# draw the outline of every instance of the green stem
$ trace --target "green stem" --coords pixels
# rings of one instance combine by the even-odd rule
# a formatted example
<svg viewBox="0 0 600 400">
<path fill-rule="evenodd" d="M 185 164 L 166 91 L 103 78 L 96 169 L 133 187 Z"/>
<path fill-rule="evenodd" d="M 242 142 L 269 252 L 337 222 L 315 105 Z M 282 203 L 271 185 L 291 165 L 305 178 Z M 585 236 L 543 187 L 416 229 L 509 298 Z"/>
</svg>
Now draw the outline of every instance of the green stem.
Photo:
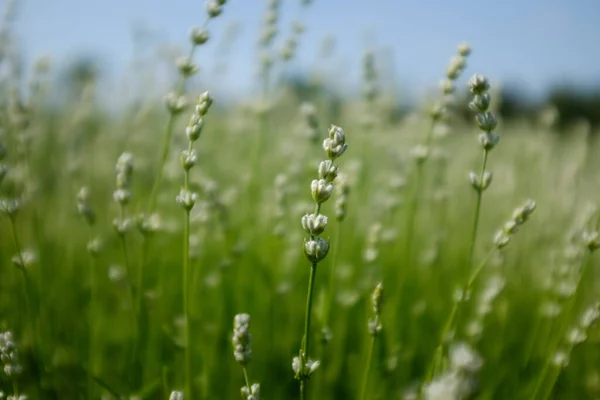
<svg viewBox="0 0 600 400">
<path fill-rule="evenodd" d="M 560 320 L 556 335 L 551 347 L 550 357 L 546 361 L 544 367 L 540 373 L 531 399 L 536 399 L 551 367 L 551 356 L 556 353 L 560 345 L 561 340 L 564 336 L 572 309 L 576 301 L 577 293 L 579 292 L 581 283 L 583 281 L 591 259 L 591 254 L 589 251 L 582 261 L 580 274 L 576 285 L 576 289 L 563 308 L 561 321 Z M 555 375 L 551 380 L 542 399 L 546 399 L 550 394 L 559 375 Z"/>
<path fill-rule="evenodd" d="M 139 322 L 142 318 L 142 309 L 143 287 L 144 275 L 148 251 L 149 243 L 148 237 L 144 233 L 142 240 L 141 250 L 140 257 L 140 263 L 138 267 L 137 273 L 136 284 L 137 289 L 136 294 L 136 302 L 135 309 L 137 316 Z"/>
<path fill-rule="evenodd" d="M 248 393 L 251 393 L 251 389 L 248 376 L 246 367 L 244 366 L 243 365 L 243 370 L 245 381 L 246 387 L 248 391 Z"/>
<path fill-rule="evenodd" d="M 368 386 L 368 381 L 374 349 L 376 336 L 372 335 L 371 341 L 370 343 L 368 355 L 367 362 L 364 375 L 362 387 L 360 399 L 365 400 L 366 398 L 366 394 Z"/>
<path fill-rule="evenodd" d="M 184 252 L 182 292 L 183 292 L 183 308 L 185 320 L 185 398 L 192 398 L 192 383 L 191 360 L 191 326 L 189 304 L 189 287 L 188 282 L 190 274 L 189 244 L 190 236 L 190 210 L 185 210 L 184 233 Z"/>
<path fill-rule="evenodd" d="M 94 384 L 93 376 L 94 372 L 94 352 L 96 343 L 95 342 L 95 289 L 95 256 L 90 254 L 89 277 L 90 292 L 89 305 L 89 319 L 88 358 L 88 369 L 87 373 L 88 395 L 88 399 L 92 399 L 94 396 L 93 390 Z M 90 241 L 93 240 L 93 231 L 90 225 Z"/>
<path fill-rule="evenodd" d="M 453 327 L 459 313 L 460 305 L 464 303 L 464 301 L 458 300 L 453 302 L 453 306 L 443 327 L 434 356 L 427 370 L 423 387 L 432 380 L 435 371 L 441 362 L 444 350 L 444 343 L 447 335 Z M 467 293 L 471 288 L 478 275 L 494 253 L 497 247 L 494 247 L 486 256 L 483 260 L 473 271 L 469 276 L 463 287 L 463 293 Z"/>
<path fill-rule="evenodd" d="M 314 286 L 316 274 L 317 263 L 312 263 L 310 271 L 306 306 L 305 321 L 304 338 L 302 344 L 302 353 L 300 369 L 303 370 L 309 358 L 309 345 L 311 317 L 313 298 Z M 302 400 L 305 400 L 306 384 L 306 377 L 303 376 L 300 383 L 300 396 Z"/>
<path fill-rule="evenodd" d="M 191 322 L 189 302 L 191 279 L 190 263 L 190 209 L 186 208 L 184 215 L 184 235 L 183 258 L 183 278 L 182 282 L 183 304 L 183 309 L 185 320 L 185 353 L 184 357 L 185 377 L 185 398 L 189 399 L 193 398 L 192 389 L 191 345 Z M 184 175 L 184 190 L 189 192 L 190 180 L 190 175 L 189 170 L 185 170 Z M 191 140 L 188 144 L 188 154 L 192 151 L 192 144 Z"/>
<path fill-rule="evenodd" d="M 477 193 L 476 205 L 472 233 L 467 268 L 471 267 L 473 260 L 476 243 L 477 234 L 479 222 L 481 207 L 483 190 L 479 189 L 478 188 Z M 482 184 L 489 153 L 488 151 L 484 149 L 484 153 L 482 165 L 479 176 L 479 183 Z"/>
</svg>

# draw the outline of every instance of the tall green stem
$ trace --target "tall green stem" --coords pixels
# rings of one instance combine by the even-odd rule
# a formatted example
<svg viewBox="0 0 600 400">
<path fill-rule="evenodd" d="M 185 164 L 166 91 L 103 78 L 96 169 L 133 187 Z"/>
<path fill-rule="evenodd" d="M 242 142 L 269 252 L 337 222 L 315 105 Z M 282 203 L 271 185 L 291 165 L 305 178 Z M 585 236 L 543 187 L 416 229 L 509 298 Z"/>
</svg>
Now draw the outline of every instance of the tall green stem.
<svg viewBox="0 0 600 400">
<path fill-rule="evenodd" d="M 192 389 L 191 345 L 191 323 L 189 302 L 190 280 L 191 275 L 190 266 L 190 209 L 186 208 L 184 216 L 184 235 L 183 258 L 183 278 L 182 282 L 183 304 L 183 309 L 185 321 L 185 353 L 184 357 L 185 379 L 185 398 L 189 399 L 193 398 Z M 184 179 L 184 190 L 189 191 L 190 176 L 189 170 L 185 170 Z M 192 149 L 192 143 L 190 140 L 188 147 L 188 155 Z"/>
<path fill-rule="evenodd" d="M 471 241 L 467 266 L 467 269 L 471 267 L 473 260 L 476 243 L 477 234 L 479 222 L 481 208 L 483 189 L 477 189 L 477 194 L 475 212 L 472 231 Z M 482 184 L 489 153 L 488 150 L 484 149 L 482 166 L 480 172 L 479 176 L 479 180 L 480 184 Z"/>
<path fill-rule="evenodd" d="M 373 335 L 370 344 L 368 354 L 367 362 L 364 375 L 361 393 L 360 400 L 366 400 L 366 391 L 367 393 L 369 375 L 372 361 L 375 344 L 376 337 L 377 336 Z M 376 325 L 378 322 L 376 320 Z"/>
<path fill-rule="evenodd" d="M 310 330 L 312 306 L 313 300 L 314 284 L 316 275 L 317 263 L 312 263 L 310 271 L 309 280 L 307 299 L 306 305 L 305 322 L 304 336 L 302 344 L 302 356 L 301 360 L 304 364 L 300 366 L 301 369 L 305 368 L 306 361 L 308 360 Z M 306 379 L 304 376 L 300 383 L 300 396 L 301 400 L 305 400 L 306 396 Z"/>
<path fill-rule="evenodd" d="M 184 252 L 182 292 L 183 294 L 183 308 L 185 320 L 185 389 L 185 398 L 192 398 L 192 384 L 191 361 L 191 325 L 189 305 L 189 287 L 188 282 L 190 274 L 189 244 L 190 232 L 190 211 L 185 209 L 184 234 Z"/>
<path fill-rule="evenodd" d="M 90 254 L 89 279 L 90 290 L 88 324 L 89 333 L 88 344 L 88 369 L 87 373 L 88 399 L 92 399 L 94 396 L 93 388 L 94 382 L 93 378 L 94 370 L 94 363 L 95 359 L 94 354 L 96 344 L 95 341 L 95 293 L 96 289 L 95 274 L 95 255 Z M 90 242 L 94 239 L 93 231 L 90 225 Z"/>
<path fill-rule="evenodd" d="M 582 261 L 581 268 L 581 272 L 576 287 L 575 291 L 564 306 L 562 313 L 562 317 L 559 323 L 556 335 L 551 347 L 550 358 L 557 351 L 561 340 L 564 336 L 568 324 L 572 309 L 575 304 L 577 295 L 579 291 L 582 280 L 583 281 L 591 259 L 591 254 L 588 252 Z M 545 363 L 543 368 L 538 377 L 534 391 L 531 399 L 536 399 L 546 379 L 552 365 L 552 361 L 549 357 Z M 552 376 L 541 399 L 547 399 L 551 393 L 559 374 L 554 373 Z"/>
<path fill-rule="evenodd" d="M 443 358 L 444 344 L 447 335 L 453 327 L 458 315 L 460 309 L 460 305 L 465 302 L 460 299 L 453 302 L 453 306 L 442 329 L 434 356 L 428 367 L 424 382 L 425 385 L 430 382 L 434 375 L 435 371 L 439 366 Z M 496 246 L 488 252 L 488 253 L 481 263 L 469 274 L 463 286 L 463 292 L 465 293 L 470 290 L 480 272 L 487 263 L 496 250 Z"/>
</svg>

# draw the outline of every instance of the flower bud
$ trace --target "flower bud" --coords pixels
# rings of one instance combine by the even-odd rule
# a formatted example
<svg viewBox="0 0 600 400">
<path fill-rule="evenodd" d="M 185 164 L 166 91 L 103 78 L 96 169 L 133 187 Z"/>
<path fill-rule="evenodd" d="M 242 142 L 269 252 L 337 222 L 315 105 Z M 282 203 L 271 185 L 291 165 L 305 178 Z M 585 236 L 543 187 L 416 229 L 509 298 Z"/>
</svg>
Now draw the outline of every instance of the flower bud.
<svg viewBox="0 0 600 400">
<path fill-rule="evenodd" d="M 324 232 L 328 222 L 328 218 L 324 215 L 320 214 L 314 215 L 316 214 L 307 214 L 302 217 L 301 222 L 303 229 L 309 234 L 313 236 L 317 236 Z"/>
<path fill-rule="evenodd" d="M 176 198 L 177 203 L 185 209 L 185 210 L 190 211 L 194 206 L 197 199 L 197 194 L 188 190 L 184 189 L 181 189 L 180 193 Z"/>
<path fill-rule="evenodd" d="M 490 87 L 489 82 L 487 78 L 483 76 L 478 74 L 474 74 L 468 82 L 467 85 L 470 92 L 474 95 L 481 95 L 487 92 Z"/>
<path fill-rule="evenodd" d="M 500 136 L 495 135 L 490 132 L 484 132 L 479 135 L 479 140 L 481 145 L 483 149 L 487 151 L 491 151 L 498 143 L 500 138 L 498 137 Z"/>
<path fill-rule="evenodd" d="M 325 258 L 328 252 L 329 248 L 329 243 L 325 240 L 321 238 L 316 238 L 304 242 L 304 252 L 308 260 L 313 263 L 317 263 Z"/>
<path fill-rule="evenodd" d="M 334 189 L 333 184 L 329 183 L 324 179 L 320 179 L 318 180 L 313 180 L 311 183 L 311 192 L 313 200 L 317 203 L 320 204 L 328 200 L 332 194 Z"/>
<path fill-rule="evenodd" d="M 318 169 L 318 174 L 319 178 L 324 180 L 329 183 L 334 181 L 337 176 L 339 169 L 331 160 L 325 160 L 320 163 Z"/>
<path fill-rule="evenodd" d="M 491 132 L 495 129 L 497 124 L 497 120 L 493 113 L 488 111 L 484 111 L 486 112 L 478 113 L 475 117 L 476 123 L 480 129 L 486 132 Z"/>
<path fill-rule="evenodd" d="M 181 57 L 183 58 L 180 58 L 176 61 L 177 67 L 182 75 L 185 77 L 189 77 L 195 74 L 198 70 L 197 66 L 192 62 L 192 60 L 186 57 Z"/>
<path fill-rule="evenodd" d="M 183 112 L 187 106 L 187 101 L 185 96 L 181 96 L 171 91 L 165 98 L 165 103 L 168 110 L 172 115 L 177 115 Z"/>
<path fill-rule="evenodd" d="M 21 207 L 21 201 L 18 199 L 0 199 L 0 212 L 4 213 L 10 218 L 12 218 L 16 216 Z"/>
<path fill-rule="evenodd" d="M 124 205 L 128 204 L 132 196 L 130 191 L 126 189 L 117 189 L 117 190 L 113 192 L 113 197 L 114 201 L 120 205 Z"/>
<path fill-rule="evenodd" d="M 199 46 L 197 45 L 202 45 L 206 43 L 209 39 L 209 32 L 205 29 L 195 27 L 191 29 L 190 34 L 190 38 L 193 44 Z"/>
<path fill-rule="evenodd" d="M 489 93 L 482 93 L 484 94 L 474 96 L 472 101 L 469 104 L 470 109 L 477 112 L 484 112 L 488 110 L 491 101 L 491 97 Z"/>
<path fill-rule="evenodd" d="M 191 151 L 185 150 L 183 150 L 181 156 L 181 164 L 184 170 L 188 171 L 196 164 L 198 159 L 196 150 L 194 149 L 189 150 Z"/>
<path fill-rule="evenodd" d="M 458 47 L 458 52 L 460 56 L 466 57 L 470 55 L 472 49 L 470 43 L 466 42 L 462 42 Z"/>
<path fill-rule="evenodd" d="M 204 92 L 199 96 L 197 105 L 196 106 L 196 113 L 200 116 L 204 116 L 207 112 L 213 102 L 213 100 L 209 93 L 210 92 Z"/>
<path fill-rule="evenodd" d="M 510 241 L 510 236 L 506 234 L 503 230 L 499 231 L 498 231 L 494 239 L 494 243 L 497 248 L 500 249 L 506 246 Z"/>
<path fill-rule="evenodd" d="M 207 3 L 207 11 L 209 18 L 214 18 L 218 16 L 222 13 L 222 8 L 220 4 L 220 2 L 211 1 Z"/>
</svg>

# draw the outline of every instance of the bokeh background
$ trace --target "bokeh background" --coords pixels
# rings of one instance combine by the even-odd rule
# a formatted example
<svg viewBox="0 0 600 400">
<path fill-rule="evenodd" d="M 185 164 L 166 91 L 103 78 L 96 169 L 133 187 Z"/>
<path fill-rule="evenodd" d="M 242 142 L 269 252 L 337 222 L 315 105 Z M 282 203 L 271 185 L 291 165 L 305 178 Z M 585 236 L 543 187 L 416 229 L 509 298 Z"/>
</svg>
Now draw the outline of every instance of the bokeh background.
<svg viewBox="0 0 600 400">
<path fill-rule="evenodd" d="M 598 248 L 600 176 L 600 53 L 596 51 L 600 28 L 600 3 L 593 0 L 472 1 L 226 0 L 222 14 L 208 22 L 204 0 L 0 0 L 4 13 L 0 35 L 0 331 L 12 333 L 14 347 L 1 337 L 2 364 L 19 365 L 21 373 L 0 374 L 0 398 L 17 393 L 37 399 L 168 399 L 172 390 L 186 390 L 188 399 L 237 399 L 245 376 L 233 357 L 232 330 L 235 313 L 250 313 L 254 357 L 248 368 L 250 383 L 259 382 L 264 399 L 300 398 L 291 363 L 302 342 L 309 264 L 303 252 L 302 216 L 315 210 L 310 190 L 331 123 L 346 131 L 348 151 L 337 160 L 341 172 L 334 195 L 319 211 L 330 218 L 323 238 L 331 242 L 329 255 L 317 265 L 310 355 L 322 364 L 308 383 L 309 399 L 463 400 L 468 399 L 599 399 L 600 395 L 600 333 L 594 323 L 600 316 L 600 282 L 593 251 Z M 487 75 L 499 142 L 484 164 L 466 81 L 476 72 Z M 214 99 L 195 147 L 198 161 L 186 181 L 181 163 L 190 115 L 204 90 Z M 184 79 L 176 61 L 190 52 L 190 28 L 204 25 L 211 37 L 193 53 L 198 72 Z M 473 47 L 464 57 L 452 95 L 441 93 L 439 83 L 464 40 Z M 381 335 L 373 339 L 367 323 L 374 313 L 370 295 L 380 281 L 385 289 Z M 184 185 L 197 194 L 186 248 L 185 216 L 175 199 Z M 536 200 L 536 211 L 514 231 L 504 224 L 521 216 L 528 199 Z M 476 185 L 487 170 L 493 177 L 478 209 Z M 276 27 L 274 40 L 260 43 L 269 19 Z M 494 238 L 497 231 L 510 236 L 510 244 L 500 250 Z M 191 106 L 179 108 L 166 94 L 176 91 Z M 117 186 L 131 193 L 131 200 L 118 205 Z M 468 283 L 476 265 L 482 265 L 476 280 Z M 125 186 L 117 171 L 132 173 Z M 19 360 L 4 355 L 16 346 Z M 187 292 L 190 305 L 185 313 L 183 295 Z"/>
</svg>

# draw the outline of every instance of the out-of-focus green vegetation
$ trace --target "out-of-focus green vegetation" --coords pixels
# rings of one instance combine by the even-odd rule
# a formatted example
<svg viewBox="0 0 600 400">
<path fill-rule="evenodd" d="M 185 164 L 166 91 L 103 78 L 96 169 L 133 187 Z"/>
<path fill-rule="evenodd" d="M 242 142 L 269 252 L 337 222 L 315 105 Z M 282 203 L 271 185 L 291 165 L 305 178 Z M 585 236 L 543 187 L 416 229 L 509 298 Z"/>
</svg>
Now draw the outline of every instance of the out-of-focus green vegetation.
<svg viewBox="0 0 600 400">
<path fill-rule="evenodd" d="M 421 109 L 399 117 L 392 94 L 384 91 L 370 100 L 335 98 L 325 89 L 326 77 L 306 91 L 284 84 L 269 87 L 260 98 L 236 105 L 215 99 L 196 147 L 199 156 L 189 184 L 199 197 L 191 213 L 190 342 L 194 399 L 236 399 L 245 380 L 233 357 L 231 339 L 234 315 L 243 311 L 252 315 L 253 359 L 248 368 L 251 382 L 260 382 L 263 399 L 298 398 L 298 385 L 290 365 L 302 340 L 309 264 L 301 250 L 304 236 L 299 219 L 313 209 L 309 187 L 320 161 L 325 158 L 321 144 L 332 122 L 344 128 L 349 148 L 338 164 L 350 187 L 346 219 L 336 221 L 333 200 L 322 207 L 330 223 L 324 236 L 332 243 L 328 257 L 318 265 L 313 315 L 311 356 L 322 363 L 308 383 L 310 399 L 354 399 L 360 393 L 370 340 L 367 323 L 372 314 L 370 295 L 380 280 L 385 288 L 381 334 L 376 341 L 367 393 L 369 399 L 416 398 L 430 366 L 457 291 L 472 271 L 468 259 L 476 197 L 467 176 L 480 168 L 481 149 L 472 115 L 465 119 L 456 111 L 447 122 L 436 126 L 425 160 L 415 160 L 413 148 L 424 143 L 431 121 Z M 0 183 L 4 212 L 18 198 L 21 210 L 0 220 L 0 328 L 13 334 L 22 367 L 20 375 L 0 375 L 0 392 L 13 394 L 14 385 L 31 399 L 128 398 L 167 399 L 171 390 L 184 388 L 184 323 L 182 303 L 183 211 L 174 201 L 184 183 L 179 155 L 187 146 L 185 128 L 193 106 L 173 120 L 173 136 L 155 208 L 149 211 L 151 193 L 160 165 L 163 138 L 170 115 L 155 95 L 115 112 L 97 100 L 103 88 L 96 80 L 93 65 L 79 65 L 65 81 L 55 82 L 46 76 L 47 65 L 39 64 L 28 79 L 16 68 L 0 83 L 0 168 L 7 166 Z M 477 265 L 494 247 L 494 234 L 528 198 L 536 199 L 537 211 L 506 247 L 492 253 L 462 307 L 448 343 L 466 342 L 484 359 L 474 392 L 480 399 L 586 399 L 600 396 L 598 329 L 573 330 L 583 312 L 598 301 L 597 256 L 587 249 L 582 234 L 599 228 L 600 145 L 589 121 L 558 128 L 554 113 L 543 118 L 499 120 L 500 144 L 491 152 L 487 170 L 493 173 L 493 182 L 483 196 L 474 260 Z M 124 151 L 133 155 L 132 198 L 125 211 L 135 222 L 124 235 L 126 252 L 112 224 L 120 209 L 113 199 L 116 161 Z M 85 200 L 96 216 L 91 230 L 78 212 L 77 195 L 83 185 L 90 191 Z M 308 130 L 300 109 L 307 100 L 314 104 L 319 128 Z M 95 257 L 88 250 L 90 240 L 101 242 Z M 187 91 L 192 104 L 201 91 L 191 87 Z M 17 64 L 4 52 L 0 65 Z M 330 327 L 331 337 L 323 341 L 324 327 Z M 460 95 L 464 86 L 464 77 L 458 81 Z M 466 107 L 468 100 L 458 100 L 458 107 Z M 139 224 L 151 223 L 152 233 Z"/>
</svg>

